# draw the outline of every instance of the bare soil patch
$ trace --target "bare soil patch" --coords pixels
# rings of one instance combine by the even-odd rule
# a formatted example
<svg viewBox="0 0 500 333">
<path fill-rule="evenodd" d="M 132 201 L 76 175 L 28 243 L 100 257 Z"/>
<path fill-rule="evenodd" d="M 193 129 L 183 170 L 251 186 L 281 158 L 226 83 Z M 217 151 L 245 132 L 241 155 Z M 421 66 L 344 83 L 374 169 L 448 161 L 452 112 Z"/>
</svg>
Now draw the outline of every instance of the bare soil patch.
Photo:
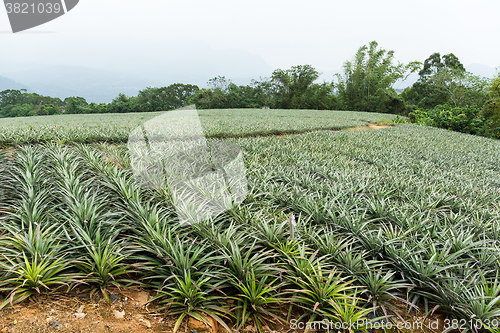
<svg viewBox="0 0 500 333">
<path fill-rule="evenodd" d="M 115 293 L 115 301 L 109 304 L 102 299 L 96 300 L 75 296 L 39 296 L 0 311 L 0 332 L 22 333 L 35 332 L 70 332 L 74 333 L 87 332 L 119 332 L 136 333 L 159 332 L 172 332 L 177 318 L 176 316 L 167 316 L 164 311 L 155 311 L 155 304 L 146 304 L 152 295 L 150 291 L 138 289 L 125 289 Z M 402 313 L 407 329 L 403 323 L 401 329 L 387 330 L 387 332 L 404 332 L 427 333 L 443 331 L 444 316 L 436 314 L 430 317 L 419 316 L 412 311 L 408 316 Z M 213 322 L 211 327 L 193 319 L 185 319 L 178 332 L 183 333 L 191 333 L 195 331 L 199 333 L 228 333 L 225 329 Z M 304 331 L 291 329 L 290 324 L 284 323 L 270 323 L 264 327 L 264 333 L 287 333 Z M 239 331 L 242 333 L 257 333 L 257 329 L 250 320 L 244 328 Z M 301 313 L 293 311 L 292 318 L 299 318 Z M 283 308 L 282 318 L 286 317 L 286 309 Z M 428 324 L 433 322 L 440 322 L 439 326 Z M 309 330 L 310 333 L 323 332 L 319 330 Z M 383 332 L 383 330 L 375 330 L 371 333 Z M 425 323 L 421 326 L 412 323 Z"/>
<path fill-rule="evenodd" d="M 374 130 L 386 128 L 392 127 L 390 125 L 380 124 L 375 124 L 371 123 L 366 126 L 359 126 L 351 128 L 346 129 L 349 130 L 359 131 L 363 130 Z"/>
<path fill-rule="evenodd" d="M 96 300 L 75 296 L 39 296 L 0 311 L 0 332 L 128 332 L 167 332 L 172 330 L 174 319 L 165 318 L 164 314 L 151 312 L 146 304 L 150 296 L 148 291 L 138 290 L 127 290 L 120 293 L 110 305 L 104 299 Z"/>
<path fill-rule="evenodd" d="M 388 128 L 392 126 L 381 124 L 374 124 L 370 123 L 368 126 L 369 129 L 377 129 Z"/>
</svg>

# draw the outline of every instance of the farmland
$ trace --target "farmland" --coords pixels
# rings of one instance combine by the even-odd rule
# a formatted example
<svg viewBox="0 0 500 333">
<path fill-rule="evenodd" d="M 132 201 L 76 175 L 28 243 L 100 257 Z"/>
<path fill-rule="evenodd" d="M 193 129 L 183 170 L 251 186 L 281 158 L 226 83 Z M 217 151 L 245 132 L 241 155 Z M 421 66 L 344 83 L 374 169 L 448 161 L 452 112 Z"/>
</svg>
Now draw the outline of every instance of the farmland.
<svg viewBox="0 0 500 333">
<path fill-rule="evenodd" d="M 8 146 L 14 144 L 53 142 L 65 143 L 70 142 L 90 143 L 97 142 L 122 143 L 127 142 L 130 132 L 142 123 L 163 113 L 161 112 L 151 112 L 147 113 L 69 115 L 9 118 L 1 119 L 0 126 L 0 145 Z M 204 110 L 200 110 L 199 115 L 207 137 L 217 137 L 275 134 L 300 132 L 319 129 L 339 129 L 365 125 L 369 123 L 390 122 L 394 117 L 393 115 L 372 113 L 339 111 L 334 113 L 330 111 L 295 110 L 273 110 L 271 116 L 267 110 Z"/>
<path fill-rule="evenodd" d="M 145 190 L 134 184 L 126 141 L 131 130 L 160 113 L 139 114 L 59 116 L 1 119 L 0 204 L 1 232 L 0 287 L 5 297 L 2 307 L 50 292 L 64 293 L 68 288 L 109 300 L 119 287 L 137 286 L 154 291 L 153 305 L 175 318 L 174 331 L 186 323 L 188 316 L 229 329 L 288 327 L 291 320 L 310 321 L 355 322 L 362 318 L 389 317 L 398 322 L 408 312 L 423 317 L 437 313 L 462 324 L 462 331 L 498 332 L 500 312 L 500 243 L 500 141 L 437 129 L 403 124 L 375 130 L 358 130 L 371 123 L 391 123 L 391 115 L 356 112 L 266 110 L 204 110 L 199 112 L 204 131 L 210 142 L 229 142 L 240 146 L 247 170 L 249 193 L 245 201 L 213 219 L 187 226 L 179 225 L 170 190 Z"/>
</svg>

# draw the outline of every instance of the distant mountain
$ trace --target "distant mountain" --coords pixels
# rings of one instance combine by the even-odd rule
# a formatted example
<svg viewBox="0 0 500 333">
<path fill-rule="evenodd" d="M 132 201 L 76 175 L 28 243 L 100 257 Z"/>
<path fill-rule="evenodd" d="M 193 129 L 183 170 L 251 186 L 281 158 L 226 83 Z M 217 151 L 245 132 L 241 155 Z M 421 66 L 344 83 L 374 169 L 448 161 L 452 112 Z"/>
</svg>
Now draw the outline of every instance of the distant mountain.
<svg viewBox="0 0 500 333">
<path fill-rule="evenodd" d="M 270 77 L 274 69 L 260 57 L 242 49 L 232 49 L 216 50 L 203 43 L 177 41 L 177 42 L 160 43 L 144 42 L 135 47 L 140 49 L 143 60 L 139 62 L 128 55 L 121 59 L 117 59 L 114 64 L 110 63 L 106 68 L 111 68 L 116 71 L 126 67 L 128 74 L 138 75 L 156 80 L 163 85 L 168 85 L 176 82 L 190 84 L 195 84 L 200 87 L 205 87 L 208 80 L 217 76 L 224 76 L 239 85 L 244 84 L 249 84 L 252 79 L 259 79 L 259 77 Z M 122 53 L 127 54 L 128 50 L 127 46 Z M 118 48 L 124 47 L 118 44 Z"/>
<path fill-rule="evenodd" d="M 91 52 L 96 52 L 94 58 L 103 60 L 100 65 L 75 66 L 70 64 L 62 65 L 54 65 L 26 64 L 26 67 L 18 63 L 12 64 L 0 63 L 0 71 L 1 75 L 29 86 L 31 91 L 44 95 L 63 98 L 71 96 L 82 96 L 90 102 L 109 102 L 120 93 L 130 96 L 149 86 L 167 86 L 174 83 L 196 84 L 200 87 L 205 87 L 208 80 L 217 76 L 224 76 L 239 85 L 249 84 L 252 80 L 270 76 L 273 69 L 260 57 L 243 50 L 235 49 L 215 50 L 202 43 L 187 42 L 163 43 L 144 42 L 130 51 L 129 45 L 106 45 L 101 49 Z M 102 55 L 111 49 L 120 56 L 103 58 Z M 97 66 L 107 68 L 98 70 Z"/>
<path fill-rule="evenodd" d="M 9 89 L 28 89 L 28 87 L 11 79 L 1 76 L 0 77 L 0 91 L 3 91 Z"/>
<path fill-rule="evenodd" d="M 135 95 L 141 90 L 148 86 L 158 84 L 158 81 L 145 79 L 138 77 L 124 75 L 110 71 L 73 66 L 50 66 L 40 68 L 21 71 L 7 74 L 10 78 L 28 85 L 31 91 L 42 95 L 46 95 L 63 99 L 72 96 L 81 96 L 88 100 L 86 101 L 99 103 L 104 102 L 110 102 L 113 98 L 117 97 L 120 92 L 130 96 Z"/>
<path fill-rule="evenodd" d="M 24 88 L 39 94 L 62 98 L 73 96 L 82 96 L 90 102 L 109 102 L 121 93 L 131 96 L 137 95 L 139 91 L 149 86 L 166 86 L 175 83 L 197 84 L 200 88 L 205 87 L 208 80 L 216 76 L 224 76 L 239 85 L 249 84 L 252 79 L 271 76 L 273 69 L 260 57 L 244 50 L 236 49 L 215 50 L 205 44 L 190 41 L 166 42 L 144 41 L 131 50 L 127 44 L 117 43 L 105 44 L 91 52 L 86 58 L 100 60 L 86 63 L 84 59 L 60 56 L 59 59 L 71 59 L 75 63 L 85 63 L 85 66 L 49 64 L 0 62 L 0 90 Z M 495 68 L 480 64 L 466 65 L 467 70 L 477 75 L 492 77 L 496 74 Z M 411 74 L 406 81 L 397 81 L 393 88 L 400 90 L 412 85 L 419 78 L 418 74 Z M 334 81 L 334 74 L 343 72 L 339 70 L 317 70 L 322 73 L 317 82 Z M 108 53 L 116 56 L 101 57 Z"/>
</svg>

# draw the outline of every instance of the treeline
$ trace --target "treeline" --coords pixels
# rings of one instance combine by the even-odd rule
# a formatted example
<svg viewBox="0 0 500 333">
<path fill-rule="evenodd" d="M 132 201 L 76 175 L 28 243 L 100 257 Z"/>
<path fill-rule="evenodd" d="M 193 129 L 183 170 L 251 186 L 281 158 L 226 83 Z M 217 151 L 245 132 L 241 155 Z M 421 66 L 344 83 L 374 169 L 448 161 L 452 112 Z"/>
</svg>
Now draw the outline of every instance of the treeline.
<svg viewBox="0 0 500 333">
<path fill-rule="evenodd" d="M 177 109 L 187 104 L 199 90 L 198 86 L 187 84 L 181 84 L 177 83 L 167 87 L 157 88 L 147 88 L 141 91 L 138 96 L 129 97 L 121 94 L 110 103 L 89 103 L 82 97 L 68 97 L 63 100 L 45 96 L 41 96 L 35 93 L 29 93 L 25 90 L 7 90 L 0 92 L 0 117 L 18 117 L 63 114 L 117 113 L 138 112 L 147 112 Z"/>
<path fill-rule="evenodd" d="M 69 97 L 63 100 L 39 95 L 22 90 L 7 90 L 0 93 L 0 117 L 7 117 L 63 114 L 144 112 L 171 110 L 194 103 L 199 109 L 258 108 L 344 110 L 390 113 L 406 116 L 414 123 L 441 127 L 468 133 L 500 138 L 500 78 L 491 80 L 474 75 L 466 71 L 463 65 L 455 55 L 434 53 L 422 63 L 415 61 L 408 64 L 395 63 L 394 52 L 379 48 L 378 43 L 374 41 L 359 48 L 352 60 L 344 62 L 342 74 L 337 74 L 332 82 L 317 83 L 320 73 L 310 65 L 294 66 L 286 70 L 277 69 L 267 78 L 252 81 L 249 85 L 236 85 L 229 79 L 219 76 L 208 81 L 207 88 L 201 89 L 195 85 L 177 83 L 166 87 L 149 87 L 140 91 L 137 96 L 126 96 L 121 94 L 111 102 L 106 104 L 88 103 L 83 97 Z M 395 90 L 396 81 L 405 79 L 412 73 L 419 73 L 419 80 L 401 93 Z"/>
<path fill-rule="evenodd" d="M 442 56 L 438 53 L 434 53 L 424 62 L 423 67 L 419 72 L 419 80 L 409 88 L 402 92 L 401 97 L 408 105 L 407 114 L 411 122 L 422 125 L 439 127 L 461 132 L 500 139 L 500 75 L 492 80 L 474 75 L 466 71 L 463 65 L 454 54 L 448 54 Z"/>
<path fill-rule="evenodd" d="M 26 90 L 6 90 L 0 93 L 0 116 L 6 117 L 30 116 L 60 114 L 117 113 L 163 111 L 176 109 L 186 105 L 194 104 L 201 109 L 254 108 L 260 108 L 267 106 L 271 108 L 292 109 L 335 109 L 337 105 L 332 83 L 313 83 L 319 78 L 319 73 L 309 65 L 293 67 L 287 71 L 278 70 L 274 72 L 271 79 L 254 80 L 250 85 L 236 85 L 221 75 L 207 82 L 208 88 L 201 89 L 196 85 L 176 83 L 169 86 L 160 88 L 150 87 L 140 91 L 137 96 L 128 96 L 121 94 L 111 102 L 106 104 L 89 103 L 82 97 L 69 97 L 63 100 L 27 92 Z"/>
</svg>

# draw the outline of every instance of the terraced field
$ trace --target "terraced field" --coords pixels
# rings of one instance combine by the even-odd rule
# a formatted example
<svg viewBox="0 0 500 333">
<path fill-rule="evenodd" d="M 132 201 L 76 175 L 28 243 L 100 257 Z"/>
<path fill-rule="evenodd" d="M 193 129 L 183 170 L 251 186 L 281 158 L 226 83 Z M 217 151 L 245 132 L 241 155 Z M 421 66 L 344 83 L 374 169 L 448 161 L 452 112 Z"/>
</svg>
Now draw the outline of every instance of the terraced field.
<svg viewBox="0 0 500 333">
<path fill-rule="evenodd" d="M 67 117 L 33 118 L 29 124 L 1 120 L 3 144 L 0 165 L 1 238 L 0 285 L 5 297 L 2 307 L 49 292 L 91 293 L 107 299 L 119 288 L 137 285 L 155 292 L 151 304 L 174 319 L 172 330 L 182 329 L 190 317 L 225 330 L 256 331 L 303 328 L 325 329 L 313 323 L 328 320 L 330 331 L 352 332 L 417 318 L 425 324 L 421 331 L 436 329 L 429 320 L 441 315 L 438 331 L 498 332 L 500 311 L 500 141 L 431 128 L 400 124 L 383 129 L 354 131 L 347 129 L 392 120 L 388 115 L 343 112 L 264 110 L 199 111 L 202 124 L 210 142 L 231 142 L 241 147 L 247 172 L 249 194 L 244 202 L 209 220 L 191 225 L 180 225 L 172 200 L 175 194 L 168 188 L 154 190 L 137 187 L 133 177 L 125 139 L 133 128 L 156 114 L 80 116 L 69 121 Z M 61 132 L 47 130 L 52 119 L 61 126 Z M 357 323 L 346 329 L 341 323 Z"/>
</svg>

